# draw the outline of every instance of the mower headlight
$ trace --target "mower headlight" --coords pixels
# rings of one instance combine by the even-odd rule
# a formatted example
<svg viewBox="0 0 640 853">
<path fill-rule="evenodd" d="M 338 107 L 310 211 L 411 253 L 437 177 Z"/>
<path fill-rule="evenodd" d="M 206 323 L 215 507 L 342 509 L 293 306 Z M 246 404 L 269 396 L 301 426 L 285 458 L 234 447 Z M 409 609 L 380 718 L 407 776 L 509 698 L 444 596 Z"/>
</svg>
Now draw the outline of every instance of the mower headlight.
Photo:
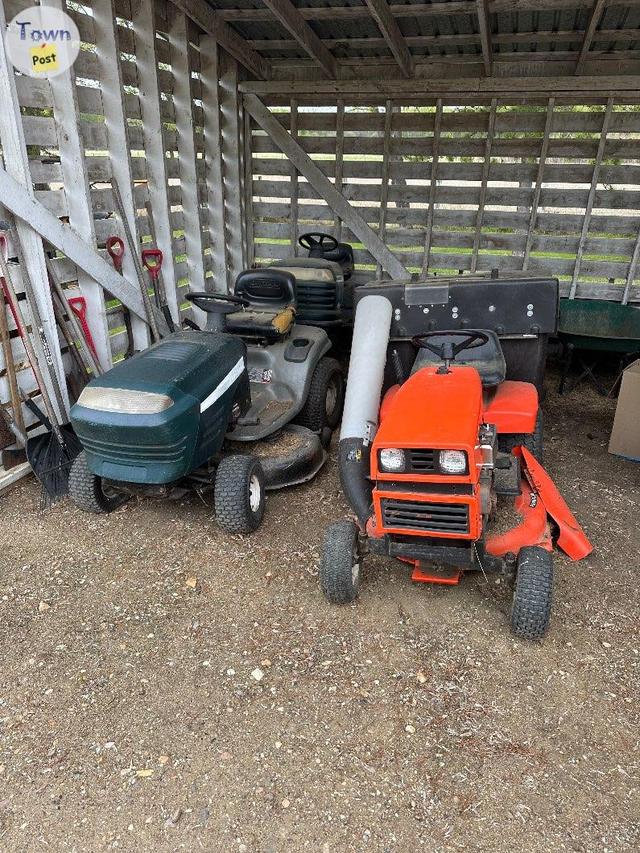
<svg viewBox="0 0 640 853">
<path fill-rule="evenodd" d="M 159 414 L 172 406 L 174 402 L 169 396 L 157 393 L 105 387 L 95 387 L 87 386 L 82 392 L 78 400 L 78 405 L 95 410 L 136 415 L 146 415 Z"/>
<path fill-rule="evenodd" d="M 457 450 L 442 450 L 439 454 L 439 466 L 442 471 L 449 474 L 462 474 L 466 473 L 467 467 L 467 457 L 465 452 Z"/>
<path fill-rule="evenodd" d="M 392 448 L 381 449 L 379 456 L 380 468 L 386 472 L 395 473 L 402 472 L 405 467 L 405 454 L 402 449 Z"/>
</svg>

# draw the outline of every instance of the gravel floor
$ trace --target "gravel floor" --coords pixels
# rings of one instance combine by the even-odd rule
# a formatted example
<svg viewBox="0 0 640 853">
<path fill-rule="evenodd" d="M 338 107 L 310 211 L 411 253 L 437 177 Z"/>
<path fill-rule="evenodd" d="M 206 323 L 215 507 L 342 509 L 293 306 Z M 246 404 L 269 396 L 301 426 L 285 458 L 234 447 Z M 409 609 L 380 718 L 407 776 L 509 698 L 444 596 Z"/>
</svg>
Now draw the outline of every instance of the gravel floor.
<svg viewBox="0 0 640 853">
<path fill-rule="evenodd" d="M 640 846 L 640 783 L 638 771 L 639 566 L 638 491 L 640 469 L 605 452 L 614 405 L 587 390 L 560 399 L 551 387 L 545 404 L 548 468 L 592 538 L 596 551 L 579 565 L 558 556 L 553 625 L 543 644 L 517 643 L 508 632 L 509 591 L 474 575 L 457 588 L 414 586 L 400 565 L 370 558 L 360 601 L 353 607 L 332 608 L 319 596 L 316 571 L 324 526 L 346 512 L 333 461 L 312 485 L 271 496 L 263 531 L 247 539 L 222 535 L 200 500 L 131 504 L 106 519 L 82 515 L 66 502 L 41 515 L 36 484 L 25 481 L 0 499 L 0 850 L 50 850 L 370 851 L 637 851 Z"/>
</svg>

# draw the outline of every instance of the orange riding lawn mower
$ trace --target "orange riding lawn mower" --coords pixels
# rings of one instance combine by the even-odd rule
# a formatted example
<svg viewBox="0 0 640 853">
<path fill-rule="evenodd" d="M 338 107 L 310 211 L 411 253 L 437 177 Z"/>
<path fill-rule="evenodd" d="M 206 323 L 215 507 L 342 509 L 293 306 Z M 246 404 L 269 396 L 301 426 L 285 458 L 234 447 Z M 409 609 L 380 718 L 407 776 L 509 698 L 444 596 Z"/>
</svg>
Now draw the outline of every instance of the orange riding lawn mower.
<svg viewBox="0 0 640 853">
<path fill-rule="evenodd" d="M 542 465 L 542 421 L 539 403 L 548 337 L 557 330 L 558 280 L 526 278 L 501 279 L 496 272 L 491 277 L 436 278 L 418 282 L 375 282 L 357 290 L 354 334 L 339 448 L 340 481 L 356 519 L 339 521 L 327 529 L 320 569 L 321 587 L 329 602 L 348 603 L 358 596 L 364 555 L 368 553 L 393 557 L 410 566 L 413 581 L 454 586 L 466 572 L 497 573 L 514 582 L 510 627 L 519 638 L 540 639 L 550 623 L 554 543 L 575 561 L 586 557 L 593 548 Z"/>
</svg>

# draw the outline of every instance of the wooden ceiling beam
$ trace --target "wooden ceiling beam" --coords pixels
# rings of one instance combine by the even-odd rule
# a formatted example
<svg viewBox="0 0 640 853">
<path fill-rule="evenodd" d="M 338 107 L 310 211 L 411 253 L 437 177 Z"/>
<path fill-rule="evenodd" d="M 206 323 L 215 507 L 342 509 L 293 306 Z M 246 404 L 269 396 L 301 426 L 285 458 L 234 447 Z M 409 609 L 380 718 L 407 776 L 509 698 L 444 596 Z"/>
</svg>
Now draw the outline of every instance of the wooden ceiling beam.
<svg viewBox="0 0 640 853">
<path fill-rule="evenodd" d="M 240 91 L 246 94 L 267 95 L 302 95 L 326 97 L 364 96 L 377 98 L 426 96 L 431 97 L 459 96 L 504 97 L 520 95 L 528 97 L 558 95 L 592 98 L 616 94 L 623 98 L 627 94 L 637 97 L 640 90 L 640 74 L 584 76 L 578 78 L 574 76 L 506 77 L 449 77 L 443 78 L 421 77 L 394 79 L 380 76 L 370 79 L 332 80 L 296 80 L 246 81 L 239 84 Z"/>
<path fill-rule="evenodd" d="M 222 19 L 205 0 L 170 0 L 174 5 L 192 20 L 208 35 L 212 36 L 216 42 L 259 79 L 266 80 L 271 76 L 271 68 L 269 62 L 252 49 L 244 38 L 243 38 Z"/>
<path fill-rule="evenodd" d="M 339 75 L 336 59 L 301 15 L 299 10 L 288 0 L 264 0 L 264 3 L 273 14 L 314 61 L 318 63 L 325 73 L 331 78 L 335 78 Z"/>
<path fill-rule="evenodd" d="M 575 73 L 580 74 L 589 53 L 596 29 L 602 17 L 604 11 L 606 0 L 595 0 L 592 8 L 584 35 L 578 59 L 576 64 Z"/>
<path fill-rule="evenodd" d="M 486 76 L 492 76 L 493 64 L 493 51 L 492 47 L 488 0 L 477 0 L 477 9 L 479 32 L 482 50 L 483 60 Z"/>
<path fill-rule="evenodd" d="M 408 4 L 389 4 L 390 13 L 395 18 L 426 18 L 441 15 L 447 16 L 476 15 L 476 0 L 460 0 L 456 2 L 443 2 Z M 489 0 L 489 9 L 491 13 L 524 11 L 552 11 L 575 10 L 592 7 L 592 0 Z M 369 10 L 364 5 L 341 7 L 305 7 L 297 10 L 304 20 L 356 20 L 369 17 Z M 223 20 L 229 22 L 268 22 L 273 20 L 273 14 L 266 8 L 253 8 L 249 9 L 230 9 L 218 10 L 217 15 Z M 638 5 L 638 0 L 628 0 L 628 5 Z"/>
<path fill-rule="evenodd" d="M 365 0 L 366 4 L 370 11 L 387 45 L 392 53 L 405 77 L 413 76 L 414 66 L 413 59 L 404 37 L 395 19 L 391 13 L 388 3 L 384 0 Z"/>
</svg>

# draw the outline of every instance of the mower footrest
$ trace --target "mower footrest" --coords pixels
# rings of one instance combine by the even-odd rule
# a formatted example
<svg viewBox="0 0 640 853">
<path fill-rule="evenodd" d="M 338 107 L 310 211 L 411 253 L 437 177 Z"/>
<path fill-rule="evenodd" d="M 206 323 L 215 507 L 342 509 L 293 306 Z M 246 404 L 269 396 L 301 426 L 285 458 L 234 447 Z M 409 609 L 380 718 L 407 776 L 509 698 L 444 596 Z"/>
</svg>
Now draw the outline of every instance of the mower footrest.
<svg viewBox="0 0 640 853">
<path fill-rule="evenodd" d="M 399 537 L 386 536 L 380 539 L 369 539 L 369 548 L 372 553 L 381 554 L 402 559 L 410 559 L 432 564 L 434 563 L 463 568 L 472 568 L 474 564 L 474 557 L 473 546 L 471 542 L 459 545 L 445 544 L 446 540 L 442 540 L 442 544 L 436 543 L 431 538 L 424 541 L 426 537 L 408 537 L 404 540 Z"/>
<path fill-rule="evenodd" d="M 512 454 L 497 454 L 496 463 L 493 473 L 494 477 L 494 487 L 497 495 L 517 497 L 520 493 L 521 483 L 520 463 L 518 458 Z"/>
</svg>

